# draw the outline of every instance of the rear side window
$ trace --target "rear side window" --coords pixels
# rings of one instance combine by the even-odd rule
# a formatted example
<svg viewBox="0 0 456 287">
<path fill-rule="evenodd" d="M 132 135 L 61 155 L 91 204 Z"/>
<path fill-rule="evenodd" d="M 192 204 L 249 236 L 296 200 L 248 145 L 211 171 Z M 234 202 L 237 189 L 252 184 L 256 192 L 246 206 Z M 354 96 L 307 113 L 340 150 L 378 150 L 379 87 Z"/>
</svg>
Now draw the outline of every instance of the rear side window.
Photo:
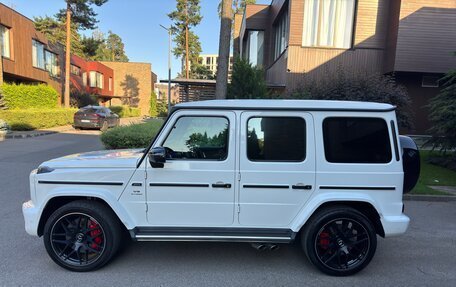
<svg viewBox="0 0 456 287">
<path fill-rule="evenodd" d="M 323 135 L 326 161 L 334 163 L 387 163 L 391 161 L 392 155 L 388 130 L 387 123 L 382 119 L 376 118 L 339 117 L 326 118 L 323 122 Z"/>
<path fill-rule="evenodd" d="M 247 155 L 249 160 L 254 161 L 304 161 L 306 154 L 306 128 L 305 119 L 298 117 L 253 117 L 248 120 L 247 141 Z"/>
</svg>

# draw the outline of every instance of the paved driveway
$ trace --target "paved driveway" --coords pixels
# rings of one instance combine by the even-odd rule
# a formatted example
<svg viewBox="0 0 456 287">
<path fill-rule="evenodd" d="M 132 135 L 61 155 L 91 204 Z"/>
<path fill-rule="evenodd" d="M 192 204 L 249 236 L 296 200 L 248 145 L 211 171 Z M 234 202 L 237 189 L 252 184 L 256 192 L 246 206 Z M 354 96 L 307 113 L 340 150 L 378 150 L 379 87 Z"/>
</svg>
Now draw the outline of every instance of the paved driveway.
<svg viewBox="0 0 456 287">
<path fill-rule="evenodd" d="M 411 227 L 405 236 L 385 240 L 379 238 L 377 253 L 370 265 L 362 272 L 354 276 L 346 278 L 329 277 L 320 273 L 308 263 L 297 245 L 285 246 L 274 252 L 258 252 L 246 244 L 200 243 L 136 243 L 131 245 L 106 267 L 98 271 L 90 273 L 72 273 L 62 269 L 52 262 L 46 253 L 41 239 L 29 236 L 25 233 L 20 203 L 28 199 L 28 173 L 42 161 L 67 154 L 98 149 L 102 148 L 97 135 L 57 134 L 28 139 L 17 139 L 0 142 L 0 286 L 206 286 L 410 286 L 456 286 L 456 203 L 406 202 L 406 213 L 412 217 Z"/>
</svg>

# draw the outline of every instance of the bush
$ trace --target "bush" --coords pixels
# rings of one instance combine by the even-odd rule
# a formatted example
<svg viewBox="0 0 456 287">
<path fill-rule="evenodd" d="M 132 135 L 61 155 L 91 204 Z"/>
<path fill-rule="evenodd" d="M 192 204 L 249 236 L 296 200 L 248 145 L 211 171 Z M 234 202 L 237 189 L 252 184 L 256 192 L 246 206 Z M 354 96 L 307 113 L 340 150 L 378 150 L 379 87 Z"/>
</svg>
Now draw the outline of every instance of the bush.
<svg viewBox="0 0 456 287">
<path fill-rule="evenodd" d="M 1 88 L 4 99 L 4 101 L 9 109 L 28 109 L 32 108 L 37 109 L 48 109 L 57 108 L 59 95 L 57 91 L 53 88 L 45 84 L 34 85 L 16 84 L 10 84 L 4 83 Z"/>
<path fill-rule="evenodd" d="M 157 101 L 157 116 L 160 117 L 167 117 L 168 113 L 168 107 L 166 98 L 164 98 L 162 99 Z"/>
<path fill-rule="evenodd" d="M 431 99 L 429 104 L 430 112 L 429 117 L 434 126 L 430 130 L 430 132 L 433 136 L 429 143 L 432 144 L 434 149 L 439 149 L 443 154 L 450 150 L 456 150 L 456 68 L 447 73 L 440 81 L 442 88 L 439 94 L 435 97 Z M 453 161 L 456 162 L 456 154 L 453 154 Z"/>
<path fill-rule="evenodd" d="M 98 105 L 98 101 L 96 96 L 87 93 L 83 93 L 76 90 L 72 90 L 71 92 L 70 99 L 70 106 L 72 107 L 79 108 L 84 107 L 90 105 Z"/>
<path fill-rule="evenodd" d="M 78 110 L 74 109 L 55 109 L 36 109 L 14 110 L 0 110 L 0 118 L 4 119 L 8 124 L 12 130 L 31 130 L 45 128 L 49 128 L 59 126 L 73 124 L 73 115 Z"/>
<path fill-rule="evenodd" d="M 268 98 L 269 96 L 264 78 L 264 71 L 252 66 L 246 59 L 236 58 L 233 65 L 233 69 L 231 83 L 228 85 L 227 98 L 232 99 L 255 99 Z"/>
<path fill-rule="evenodd" d="M 111 149 L 134 148 L 143 148 L 148 146 L 159 130 L 163 124 L 163 120 L 158 119 L 154 119 L 145 123 L 117 127 L 103 132 L 101 136 L 101 140 L 106 149 Z"/>
<path fill-rule="evenodd" d="M 388 103 L 397 106 L 396 113 L 399 127 L 409 129 L 413 128 L 411 113 L 411 101 L 405 88 L 396 84 L 394 77 L 379 74 L 365 73 L 351 73 L 340 69 L 335 73 L 330 73 L 319 81 L 315 81 L 306 84 L 299 90 L 290 96 L 293 98 L 306 99 L 329 100 L 362 101 L 371 102 Z"/>
<path fill-rule="evenodd" d="M 109 108 L 110 110 L 118 115 L 122 118 L 133 117 L 139 117 L 141 114 L 140 110 L 141 109 L 128 106 L 110 106 Z"/>
<path fill-rule="evenodd" d="M 152 117 L 156 117 L 158 116 L 157 105 L 157 97 L 154 91 L 152 91 L 150 101 L 150 106 L 149 115 Z"/>
</svg>

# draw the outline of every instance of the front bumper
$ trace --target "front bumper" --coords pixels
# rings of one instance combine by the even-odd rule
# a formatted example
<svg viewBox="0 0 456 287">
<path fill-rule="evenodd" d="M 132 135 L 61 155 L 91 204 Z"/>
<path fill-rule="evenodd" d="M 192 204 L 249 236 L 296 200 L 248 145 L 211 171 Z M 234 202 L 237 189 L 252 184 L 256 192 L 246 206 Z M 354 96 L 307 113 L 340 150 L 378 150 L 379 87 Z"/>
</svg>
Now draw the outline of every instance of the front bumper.
<svg viewBox="0 0 456 287">
<path fill-rule="evenodd" d="M 381 218 L 381 222 L 385 233 L 385 237 L 389 237 L 393 236 L 400 235 L 406 232 L 407 229 L 410 221 L 409 217 L 403 214 L 402 215 L 396 216 L 385 216 Z"/>
<path fill-rule="evenodd" d="M 28 201 L 23 203 L 22 208 L 25 224 L 25 229 L 27 233 L 34 236 L 38 236 L 38 227 L 40 215 L 40 210 L 34 204 L 31 200 Z"/>
</svg>

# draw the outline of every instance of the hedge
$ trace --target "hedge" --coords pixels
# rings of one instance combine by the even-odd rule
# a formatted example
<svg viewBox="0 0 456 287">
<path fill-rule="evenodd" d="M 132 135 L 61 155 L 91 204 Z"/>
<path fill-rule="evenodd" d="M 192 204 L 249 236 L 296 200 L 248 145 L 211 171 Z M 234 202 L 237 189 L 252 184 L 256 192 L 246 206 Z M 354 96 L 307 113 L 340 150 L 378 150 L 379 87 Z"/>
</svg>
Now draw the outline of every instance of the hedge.
<svg viewBox="0 0 456 287">
<path fill-rule="evenodd" d="M 163 124 L 163 120 L 158 119 L 154 119 L 145 123 L 116 127 L 103 132 L 101 136 L 101 140 L 106 149 L 111 149 L 134 148 L 140 148 L 147 147 L 155 136 Z"/>
<path fill-rule="evenodd" d="M 109 107 L 110 110 L 118 115 L 122 118 L 133 117 L 139 117 L 141 114 L 141 112 L 139 108 L 137 108 L 126 106 L 113 106 Z"/>
<path fill-rule="evenodd" d="M 52 109 L 36 109 L 14 110 L 0 110 L 0 118 L 6 121 L 12 130 L 32 130 L 36 129 L 49 128 L 57 126 L 68 125 L 73 123 L 73 115 L 78 110 L 74 109 L 59 109 L 56 108 Z"/>
<path fill-rule="evenodd" d="M 45 84 L 32 85 L 20 84 L 12 84 L 4 83 L 1 87 L 2 94 L 7 107 L 10 109 L 28 109 L 32 108 L 39 109 L 52 109 L 57 107 L 59 95 L 57 91 L 52 87 Z"/>
</svg>

